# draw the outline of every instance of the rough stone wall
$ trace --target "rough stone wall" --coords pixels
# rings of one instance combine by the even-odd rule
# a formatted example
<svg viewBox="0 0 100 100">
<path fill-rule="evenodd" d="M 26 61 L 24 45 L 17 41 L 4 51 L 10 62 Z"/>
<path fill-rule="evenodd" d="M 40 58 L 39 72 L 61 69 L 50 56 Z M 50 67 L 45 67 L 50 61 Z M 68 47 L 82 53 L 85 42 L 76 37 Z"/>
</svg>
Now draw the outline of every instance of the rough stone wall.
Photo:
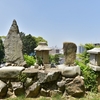
<svg viewBox="0 0 100 100">
<path fill-rule="evenodd" d="M 19 70 L 21 71 L 16 71 L 18 70 L 16 69 L 11 70 L 13 71 L 9 71 L 13 76 L 13 77 L 11 76 L 9 77 L 5 75 L 5 77 L 2 76 L 0 79 L 0 88 L 2 91 L 0 93 L 0 98 L 3 98 L 8 96 L 9 94 L 9 97 L 14 96 L 25 95 L 25 97 L 33 98 L 36 97 L 40 96 L 51 97 L 55 95 L 62 94 L 60 95 L 65 95 L 65 98 L 67 95 L 71 95 L 75 97 L 80 97 L 84 95 L 85 93 L 84 81 L 83 80 L 80 75 L 73 77 L 71 77 L 69 78 L 62 75 L 60 70 L 54 69 L 55 68 L 49 69 L 44 70 L 46 71 L 35 69 L 30 68 L 23 71 L 22 70 L 23 68 Z M 15 72 L 15 76 L 14 77 L 13 73 L 14 75 L 13 70 L 16 70 Z M 7 70 L 5 73 L 9 74 L 8 73 Z M 19 77 L 16 77 L 16 73 L 17 75 Z"/>
</svg>

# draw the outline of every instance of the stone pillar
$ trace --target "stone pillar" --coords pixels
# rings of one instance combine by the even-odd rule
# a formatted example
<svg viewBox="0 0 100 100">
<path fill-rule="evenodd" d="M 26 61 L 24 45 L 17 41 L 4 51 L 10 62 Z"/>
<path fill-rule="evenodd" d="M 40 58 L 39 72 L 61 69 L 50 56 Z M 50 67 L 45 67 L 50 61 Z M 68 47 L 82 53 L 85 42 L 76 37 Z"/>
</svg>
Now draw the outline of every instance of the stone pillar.
<svg viewBox="0 0 100 100">
<path fill-rule="evenodd" d="M 71 42 L 64 42 L 63 44 L 63 48 L 65 59 L 65 65 L 71 66 L 74 65 L 74 62 L 76 58 L 76 54 L 77 48 L 76 44 L 75 44 Z"/>
<path fill-rule="evenodd" d="M 22 52 L 23 46 L 22 41 L 20 37 L 18 26 L 16 20 L 13 20 L 13 22 L 11 26 L 7 36 L 4 42 L 5 54 L 5 56 L 6 62 L 13 63 L 19 65 L 24 62 L 23 53 Z"/>
<path fill-rule="evenodd" d="M 72 76 L 72 78 L 78 75 L 80 75 L 81 71 L 80 72 L 80 67 L 75 65 L 74 63 L 75 63 L 76 58 L 76 54 L 77 48 L 76 44 L 75 44 L 71 42 L 64 42 L 63 44 L 63 48 L 65 59 L 65 63 L 61 65 L 58 65 L 57 67 L 61 72 L 61 74 L 65 77 L 71 78 Z"/>
</svg>

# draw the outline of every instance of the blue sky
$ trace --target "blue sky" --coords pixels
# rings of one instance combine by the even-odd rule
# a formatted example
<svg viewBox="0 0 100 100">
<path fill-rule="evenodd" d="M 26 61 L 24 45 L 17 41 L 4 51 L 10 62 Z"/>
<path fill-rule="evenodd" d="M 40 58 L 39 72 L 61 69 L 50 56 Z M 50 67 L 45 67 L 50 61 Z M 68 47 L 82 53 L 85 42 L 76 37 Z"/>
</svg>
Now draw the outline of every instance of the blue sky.
<svg viewBox="0 0 100 100">
<path fill-rule="evenodd" d="M 78 45 L 86 43 L 99 43 L 100 41 L 100 0 L 0 0 L 0 35 L 2 36 L 6 36 L 12 23 L 13 19 L 16 19 L 20 31 L 25 33 L 26 34 L 30 34 L 37 37 L 38 36 L 40 36 L 47 40 L 48 42 L 49 47 L 55 46 L 60 47 L 64 46 L 63 45 L 63 42 L 73 42 L 77 44 Z"/>
</svg>

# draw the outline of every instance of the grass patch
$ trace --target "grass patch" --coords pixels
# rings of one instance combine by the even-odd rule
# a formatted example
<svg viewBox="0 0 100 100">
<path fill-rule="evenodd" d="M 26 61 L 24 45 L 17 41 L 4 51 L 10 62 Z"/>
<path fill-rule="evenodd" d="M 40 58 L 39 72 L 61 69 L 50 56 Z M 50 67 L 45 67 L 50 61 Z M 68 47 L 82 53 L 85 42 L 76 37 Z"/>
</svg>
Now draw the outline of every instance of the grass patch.
<svg viewBox="0 0 100 100">
<path fill-rule="evenodd" d="M 79 99 L 80 100 L 100 100 L 100 93 L 96 93 L 88 92 L 84 97 Z"/>
<path fill-rule="evenodd" d="M 18 97 L 5 99 L 6 100 L 100 100 L 100 93 L 97 93 L 87 92 L 84 97 L 79 98 L 75 98 L 70 96 L 64 98 L 63 99 L 61 95 L 56 95 L 53 97 L 43 97 L 41 96 L 37 98 L 25 98 L 23 95 Z"/>
</svg>

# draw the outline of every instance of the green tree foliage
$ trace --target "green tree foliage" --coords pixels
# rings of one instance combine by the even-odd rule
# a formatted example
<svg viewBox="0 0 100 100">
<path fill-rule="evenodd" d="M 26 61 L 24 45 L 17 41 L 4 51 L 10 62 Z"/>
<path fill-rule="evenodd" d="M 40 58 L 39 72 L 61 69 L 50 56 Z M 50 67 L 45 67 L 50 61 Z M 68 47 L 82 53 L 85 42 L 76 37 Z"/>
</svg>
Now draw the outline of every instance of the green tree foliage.
<svg viewBox="0 0 100 100">
<path fill-rule="evenodd" d="M 59 64 L 59 60 L 60 54 L 56 54 L 54 55 L 49 55 L 49 62 L 52 63 Z"/>
<path fill-rule="evenodd" d="M 4 58 L 4 54 L 5 56 L 4 51 L 4 47 L 1 37 L 0 40 L 0 64 Z"/>
<path fill-rule="evenodd" d="M 86 50 L 89 50 L 95 47 L 93 44 L 89 43 L 90 44 L 85 44 L 84 47 Z"/>
<path fill-rule="evenodd" d="M 95 47 L 93 44 L 86 44 L 84 45 L 80 45 L 83 46 L 85 49 L 86 50 L 82 53 L 78 54 L 78 57 L 81 61 L 83 63 L 86 65 L 88 62 L 89 64 L 89 53 L 87 53 L 87 50 L 89 50 Z"/>
<path fill-rule="evenodd" d="M 5 36 L 0 36 L 0 38 L 5 39 L 7 37 Z"/>
<path fill-rule="evenodd" d="M 54 55 L 51 55 L 50 53 L 49 58 L 49 62 L 51 63 L 55 63 L 54 59 Z"/>
<path fill-rule="evenodd" d="M 86 90 L 91 90 L 89 91 L 96 92 L 97 90 L 97 81 L 98 73 L 94 71 L 87 65 L 89 62 L 89 53 L 88 55 L 87 50 L 89 50 L 95 47 L 94 46 L 93 44 L 86 44 L 84 45 L 83 45 L 85 49 L 86 50 L 82 53 L 78 55 L 78 60 L 76 60 L 76 64 L 80 66 L 82 72 L 82 76 L 84 77 L 85 86 Z"/>
<path fill-rule="evenodd" d="M 24 55 L 25 53 L 29 55 L 29 54 L 34 53 L 34 48 L 36 48 L 36 46 L 37 46 L 39 42 L 48 42 L 46 40 L 41 37 L 36 37 L 29 34 L 30 35 L 25 35 L 25 33 L 21 32 L 19 33 L 23 43 L 23 51 Z"/>
<path fill-rule="evenodd" d="M 59 64 L 59 54 L 56 54 L 54 58 L 56 64 Z"/>
<path fill-rule="evenodd" d="M 40 41 L 41 42 L 46 42 L 47 44 L 47 41 L 41 37 L 40 36 L 38 37 L 34 37 L 33 35 L 33 37 L 36 41 L 36 45 L 38 45 Z"/>
<path fill-rule="evenodd" d="M 82 53 L 78 54 L 78 57 L 81 62 L 86 65 L 88 62 L 89 64 L 89 54 L 85 51 Z"/>
<path fill-rule="evenodd" d="M 23 51 L 24 55 L 25 53 L 29 55 L 32 53 L 34 53 L 34 48 L 36 48 L 36 42 L 34 38 L 29 34 L 30 35 L 22 36 L 23 47 Z"/>
</svg>

